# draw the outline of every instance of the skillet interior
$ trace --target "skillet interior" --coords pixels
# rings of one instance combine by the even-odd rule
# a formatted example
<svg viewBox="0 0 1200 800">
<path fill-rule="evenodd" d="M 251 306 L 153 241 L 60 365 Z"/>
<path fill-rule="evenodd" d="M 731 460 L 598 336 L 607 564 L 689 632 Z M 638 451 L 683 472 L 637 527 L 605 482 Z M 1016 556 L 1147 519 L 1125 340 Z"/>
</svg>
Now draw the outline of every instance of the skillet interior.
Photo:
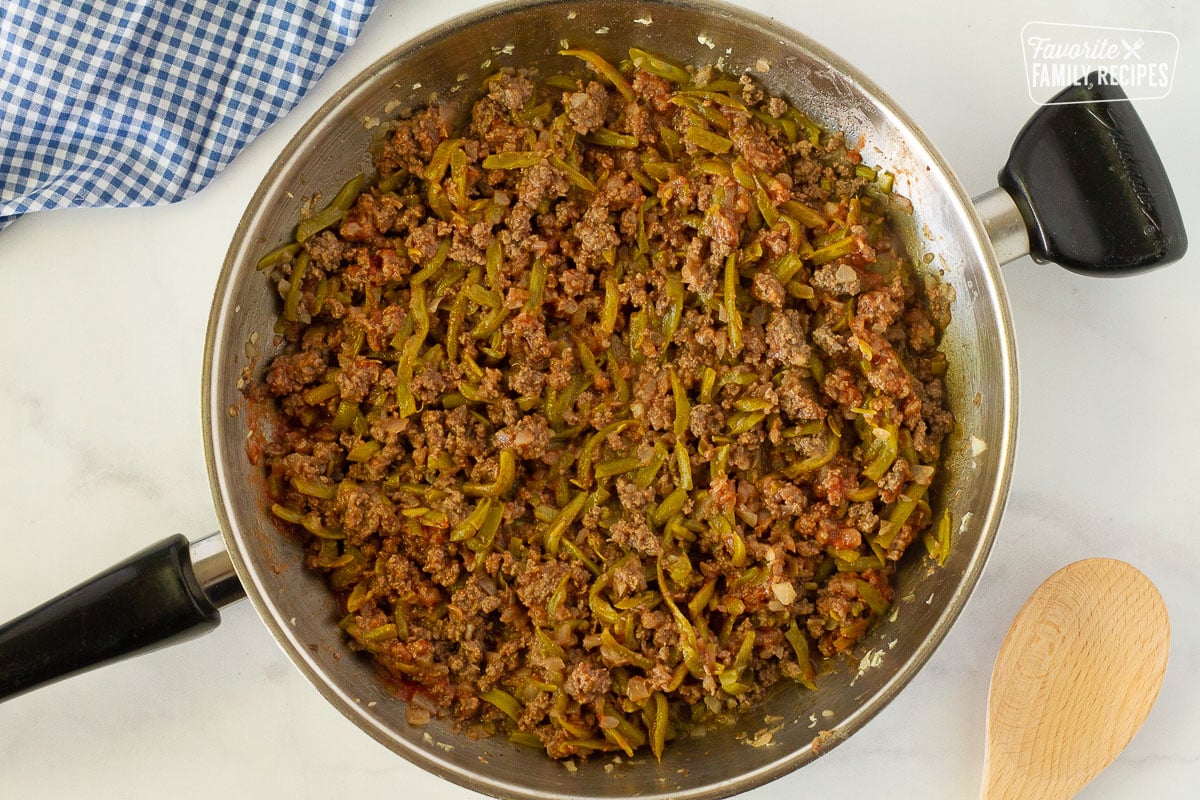
<svg viewBox="0 0 1200 800">
<path fill-rule="evenodd" d="M 594 0 L 497 5 L 443 25 L 385 56 L 331 99 L 287 146 L 253 198 L 231 245 L 214 300 L 205 358 L 204 421 L 211 480 L 225 537 L 245 589 L 285 652 L 327 698 L 368 733 L 409 760 L 469 788 L 506 797 L 720 797 L 743 791 L 809 762 L 859 728 L 903 687 L 940 643 L 980 575 L 1007 492 L 1016 413 L 1015 367 L 1008 309 L 992 251 L 960 185 L 933 148 L 880 90 L 822 47 L 764 17 L 710 2 L 675 3 Z M 815 692 L 784 687 L 734 725 L 670 746 L 660 766 L 648 754 L 610 766 L 611 758 L 597 758 L 569 772 L 540 753 L 499 739 L 469 741 L 438 721 L 419 729 L 406 724 L 403 705 L 388 695 L 367 661 L 346 655 L 331 596 L 317 577 L 303 569 L 301 549 L 279 536 L 261 491 L 262 480 L 244 455 L 252 416 L 239 387 L 245 371 L 258 376 L 275 352 L 271 330 L 279 298 L 254 264 L 261 255 L 290 237 L 304 200 L 318 191 L 328 199 L 351 174 L 368 169 L 372 126 L 438 96 L 468 105 L 481 79 L 500 66 L 536 67 L 548 74 L 576 68 L 555 54 L 565 41 L 619 60 L 631 44 L 692 64 L 715 63 L 734 75 L 749 69 L 771 92 L 785 96 L 824 126 L 845 132 L 849 141 L 864 137 L 864 162 L 885 165 L 897 174 L 896 191 L 910 198 L 915 208 L 910 248 L 924 271 L 940 271 L 958 295 L 943 346 L 950 359 L 949 390 L 958 425 L 947 446 L 946 477 L 934 501 L 936 515 L 949 506 L 955 534 L 953 554 L 943 568 L 932 568 L 918 544 L 899 576 L 895 613 L 868 633 L 849 660 Z M 747 744 L 768 727 L 767 716 L 783 721 L 764 747 Z"/>
</svg>

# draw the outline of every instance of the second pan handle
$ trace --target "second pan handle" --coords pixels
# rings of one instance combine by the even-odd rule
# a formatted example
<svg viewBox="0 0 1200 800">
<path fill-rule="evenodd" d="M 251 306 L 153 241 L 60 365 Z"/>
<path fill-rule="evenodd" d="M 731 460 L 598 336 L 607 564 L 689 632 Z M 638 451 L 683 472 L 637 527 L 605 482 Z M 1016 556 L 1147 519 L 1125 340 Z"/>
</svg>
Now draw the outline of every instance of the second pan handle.
<svg viewBox="0 0 1200 800">
<path fill-rule="evenodd" d="M 216 627 L 220 619 L 219 608 L 245 595 L 217 533 L 191 544 L 183 535 L 174 535 L 150 546 L 17 619 L 0 626 L 0 701 L 51 682 L 130 655 L 145 652 L 192 637 Z"/>
<path fill-rule="evenodd" d="M 1037 111 L 1017 135 L 1008 160 L 997 178 L 1000 187 L 974 200 L 1002 264 L 1028 253 L 1038 262 L 1052 261 L 1078 273 L 1107 276 L 1127 275 L 1174 262 L 1186 253 L 1187 239 L 1181 213 L 1163 164 L 1138 114 L 1122 89 L 1107 74 L 1095 72 L 1065 89 Z"/>
</svg>

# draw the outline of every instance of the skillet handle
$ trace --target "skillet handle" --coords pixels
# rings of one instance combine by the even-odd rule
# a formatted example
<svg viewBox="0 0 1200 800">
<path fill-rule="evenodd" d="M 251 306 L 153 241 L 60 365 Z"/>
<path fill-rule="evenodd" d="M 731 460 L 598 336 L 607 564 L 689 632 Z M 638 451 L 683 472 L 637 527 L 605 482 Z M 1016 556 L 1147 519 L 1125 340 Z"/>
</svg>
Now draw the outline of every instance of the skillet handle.
<svg viewBox="0 0 1200 800">
<path fill-rule="evenodd" d="M 126 656 L 149 651 L 211 630 L 221 621 L 218 607 L 242 595 L 225 550 L 210 536 L 192 545 L 180 534 L 162 540 L 0 628 L 0 701 L 53 681 Z"/>
<path fill-rule="evenodd" d="M 1036 112 L 1016 137 L 1009 159 L 999 174 L 999 184 L 1016 208 L 1025 229 L 1029 253 L 1038 262 L 1052 261 L 1081 274 L 1111 276 L 1124 275 L 1171 263 L 1186 254 L 1187 240 L 1181 214 L 1163 164 L 1142 122 L 1122 89 L 1106 73 L 1094 72 L 1064 90 Z M 998 214 L 1007 199 L 992 192 L 975 201 L 995 241 L 1003 214 Z M 1019 238 L 1009 229 L 1007 252 L 996 251 L 1002 262 L 1022 254 L 1011 252 Z"/>
</svg>

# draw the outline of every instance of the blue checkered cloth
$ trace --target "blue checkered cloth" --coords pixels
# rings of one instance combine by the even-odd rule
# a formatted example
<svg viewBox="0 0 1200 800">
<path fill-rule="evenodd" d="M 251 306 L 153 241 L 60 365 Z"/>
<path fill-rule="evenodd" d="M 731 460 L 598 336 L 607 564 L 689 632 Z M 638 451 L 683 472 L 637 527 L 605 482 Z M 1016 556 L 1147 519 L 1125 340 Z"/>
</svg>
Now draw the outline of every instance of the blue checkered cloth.
<svg viewBox="0 0 1200 800">
<path fill-rule="evenodd" d="M 206 185 L 251 140 L 297 103 L 303 94 L 354 41 L 373 8 L 373 0 L 0 0 L 0 230 L 23 213 L 69 206 L 129 206 L 168 203 L 185 198 Z"/>
</svg>

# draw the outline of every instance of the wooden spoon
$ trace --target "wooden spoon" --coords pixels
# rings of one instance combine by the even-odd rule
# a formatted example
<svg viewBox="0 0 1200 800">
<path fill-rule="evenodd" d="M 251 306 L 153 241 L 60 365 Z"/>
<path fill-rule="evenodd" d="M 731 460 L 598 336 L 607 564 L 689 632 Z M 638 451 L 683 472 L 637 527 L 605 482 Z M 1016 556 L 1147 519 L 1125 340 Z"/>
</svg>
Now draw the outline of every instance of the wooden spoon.
<svg viewBox="0 0 1200 800">
<path fill-rule="evenodd" d="M 1170 631 L 1166 606 L 1152 581 L 1128 563 L 1109 559 L 1087 559 L 1062 568 L 1038 588 L 1018 613 L 1001 647 L 992 676 L 988 705 L 986 750 L 981 800 L 1054 800 L 1073 797 L 1118 756 L 1141 727 L 1157 697 L 1168 658 Z"/>
</svg>

